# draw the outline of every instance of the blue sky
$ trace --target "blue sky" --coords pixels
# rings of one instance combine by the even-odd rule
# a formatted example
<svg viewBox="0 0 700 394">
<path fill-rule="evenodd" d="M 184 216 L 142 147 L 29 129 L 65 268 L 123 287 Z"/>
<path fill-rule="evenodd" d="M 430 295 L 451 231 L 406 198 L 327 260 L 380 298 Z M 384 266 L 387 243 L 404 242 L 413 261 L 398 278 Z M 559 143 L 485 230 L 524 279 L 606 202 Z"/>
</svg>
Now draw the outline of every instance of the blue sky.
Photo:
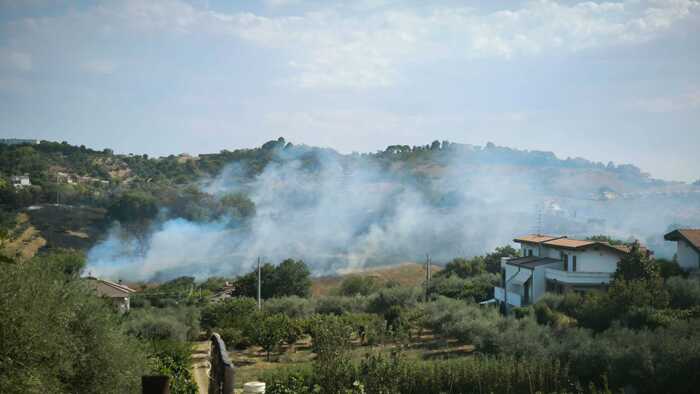
<svg viewBox="0 0 700 394">
<path fill-rule="evenodd" d="M 307 1 L 303 0 L 189 1 L 164 0 L 89 2 L 34 0 L 0 2 L 0 136 L 63 140 L 96 148 L 110 147 L 116 151 L 162 155 L 181 152 L 198 153 L 255 146 L 281 135 L 296 143 L 332 147 L 342 152 L 375 151 L 391 144 L 426 144 L 435 139 L 482 145 L 488 141 L 523 149 L 551 150 L 561 157 L 579 156 L 594 160 L 633 163 L 657 177 L 684 181 L 700 179 L 700 4 L 697 0 L 637 0 L 598 2 L 552 1 Z"/>
</svg>

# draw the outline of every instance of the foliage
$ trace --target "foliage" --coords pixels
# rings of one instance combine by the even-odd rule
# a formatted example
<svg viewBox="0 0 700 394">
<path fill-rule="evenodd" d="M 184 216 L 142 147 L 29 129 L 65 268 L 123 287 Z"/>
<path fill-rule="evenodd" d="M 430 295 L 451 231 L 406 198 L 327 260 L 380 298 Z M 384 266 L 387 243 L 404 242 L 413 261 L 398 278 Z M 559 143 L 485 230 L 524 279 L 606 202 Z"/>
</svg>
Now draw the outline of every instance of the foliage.
<svg viewBox="0 0 700 394">
<path fill-rule="evenodd" d="M 534 392 L 571 392 L 576 390 L 576 382 L 568 378 L 568 369 L 555 360 L 519 360 L 509 357 L 476 357 L 436 361 L 412 361 L 398 354 L 387 355 L 377 354 L 368 354 L 358 366 L 350 365 L 337 366 L 338 372 L 342 372 L 331 387 L 322 387 L 316 370 L 312 372 L 302 368 L 280 369 L 267 372 L 262 379 L 268 383 L 272 393 L 311 393 L 316 387 L 322 388 L 321 392 L 338 393 L 361 392 L 391 394 L 467 393 Z"/>
<path fill-rule="evenodd" d="M 377 291 L 379 287 L 375 278 L 370 276 L 352 275 L 345 278 L 341 283 L 339 291 L 340 295 L 347 296 L 358 296 L 356 295 L 366 296 Z"/>
<path fill-rule="evenodd" d="M 638 242 L 634 242 L 629 253 L 625 254 L 620 260 L 617 265 L 617 269 L 614 275 L 615 280 L 651 280 L 659 277 L 658 268 L 650 257 L 641 250 Z"/>
<path fill-rule="evenodd" d="M 611 245 L 624 245 L 625 243 L 624 241 L 610 237 L 610 236 L 599 234 L 600 235 L 595 235 L 587 237 L 586 240 L 592 241 L 599 242 L 607 243 Z"/>
<path fill-rule="evenodd" d="M 428 290 L 430 294 L 465 300 L 470 299 L 479 302 L 492 298 L 493 294 L 493 287 L 498 285 L 500 281 L 499 275 L 484 272 L 478 275 L 466 278 L 462 278 L 455 275 L 445 277 L 445 276 L 436 277 L 431 282 Z"/>
<path fill-rule="evenodd" d="M 147 370 L 145 354 L 135 340 L 124 334 L 119 318 L 108 303 L 94 295 L 85 282 L 71 274 L 72 268 L 61 266 L 59 258 L 54 264 L 43 264 L 51 260 L 51 256 L 44 256 L 41 261 L 31 260 L 21 264 L 3 263 L 0 284 L 0 362 L 0 393 L 117 393 L 138 391 L 141 375 Z"/>
<path fill-rule="evenodd" d="M 267 354 L 267 360 L 270 361 L 270 353 L 278 348 L 282 341 L 286 339 L 289 332 L 289 320 L 285 315 L 279 314 L 264 316 L 258 316 L 255 320 L 255 329 L 251 331 L 251 338 L 255 344 L 263 348 Z"/>
<path fill-rule="evenodd" d="M 151 366 L 151 370 L 160 375 L 165 375 L 169 377 L 169 386 L 171 394 L 198 394 L 198 388 L 191 373 L 190 367 L 191 347 L 189 344 L 183 342 L 169 341 L 161 341 L 154 345 L 154 349 L 149 358 Z"/>
<path fill-rule="evenodd" d="M 264 301 L 263 306 L 264 311 L 269 314 L 277 314 L 281 313 L 286 315 L 291 318 L 304 318 L 309 316 L 314 313 L 314 304 L 311 300 L 294 295 L 292 296 L 275 298 L 271 298 Z"/>
<path fill-rule="evenodd" d="M 261 265 L 261 298 L 266 299 L 276 297 L 296 296 L 303 297 L 308 297 L 310 293 L 311 283 L 310 272 L 307 266 L 302 260 L 286 259 L 279 266 L 274 266 L 268 263 Z M 236 294 L 240 296 L 257 298 L 257 293 L 258 273 L 257 268 L 249 273 L 236 279 L 234 283 Z"/>
<path fill-rule="evenodd" d="M 672 277 L 667 280 L 666 287 L 670 296 L 670 306 L 674 308 L 685 309 L 694 307 L 700 305 L 700 279 L 696 278 L 690 278 L 686 279 L 679 277 Z"/>
</svg>

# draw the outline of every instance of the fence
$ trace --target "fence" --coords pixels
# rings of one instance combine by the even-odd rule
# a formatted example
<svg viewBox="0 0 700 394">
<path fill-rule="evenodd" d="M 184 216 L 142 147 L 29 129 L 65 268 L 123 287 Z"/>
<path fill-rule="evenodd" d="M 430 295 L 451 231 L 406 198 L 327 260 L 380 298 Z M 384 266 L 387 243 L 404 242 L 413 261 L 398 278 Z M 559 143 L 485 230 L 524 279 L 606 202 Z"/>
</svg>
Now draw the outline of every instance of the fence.
<svg viewBox="0 0 700 394">
<path fill-rule="evenodd" d="M 232 394 L 234 389 L 234 366 L 230 359 L 224 342 L 218 334 L 214 333 L 211 337 L 211 348 L 210 361 L 211 365 L 209 387 L 209 394 Z"/>
</svg>

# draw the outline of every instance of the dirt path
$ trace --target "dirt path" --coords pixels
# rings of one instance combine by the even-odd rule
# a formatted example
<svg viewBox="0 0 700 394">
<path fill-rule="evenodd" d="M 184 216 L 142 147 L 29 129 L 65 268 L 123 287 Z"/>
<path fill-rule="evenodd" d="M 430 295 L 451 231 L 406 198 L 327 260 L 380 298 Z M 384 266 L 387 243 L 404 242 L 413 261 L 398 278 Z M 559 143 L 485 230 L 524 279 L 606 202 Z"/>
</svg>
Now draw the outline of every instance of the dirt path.
<svg viewBox="0 0 700 394">
<path fill-rule="evenodd" d="M 194 378 L 197 384 L 199 394 L 208 394 L 209 377 L 208 375 L 210 366 L 209 361 L 210 341 L 203 341 L 201 342 L 195 342 L 192 357 L 192 367 Z"/>
</svg>

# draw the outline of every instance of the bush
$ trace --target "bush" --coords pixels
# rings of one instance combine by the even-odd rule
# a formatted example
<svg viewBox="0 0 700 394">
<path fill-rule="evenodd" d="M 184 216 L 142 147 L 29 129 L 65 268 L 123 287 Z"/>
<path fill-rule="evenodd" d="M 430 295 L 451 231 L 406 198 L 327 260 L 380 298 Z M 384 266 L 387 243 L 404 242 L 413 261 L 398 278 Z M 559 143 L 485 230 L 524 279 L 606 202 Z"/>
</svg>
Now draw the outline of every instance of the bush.
<svg viewBox="0 0 700 394">
<path fill-rule="evenodd" d="M 341 282 L 339 293 L 344 296 L 366 296 L 378 290 L 379 286 L 378 287 L 375 277 L 354 275 L 346 278 Z"/>
<path fill-rule="evenodd" d="M 269 314 L 284 314 L 291 318 L 305 318 L 314 313 L 314 303 L 308 299 L 295 296 L 288 296 L 290 297 L 272 298 L 264 301 L 263 306 L 264 311 Z"/>
<path fill-rule="evenodd" d="M 666 282 L 666 288 L 670 295 L 670 307 L 677 308 L 685 309 L 700 305 L 700 280 L 696 278 L 685 279 L 680 277 L 671 277 Z"/>
<path fill-rule="evenodd" d="M 355 313 L 364 312 L 367 310 L 367 306 L 370 299 L 366 297 L 355 297 L 333 296 L 328 296 L 324 297 L 321 297 L 316 300 L 315 312 L 319 314 L 324 314 L 341 315 L 349 313 Z"/>
</svg>

